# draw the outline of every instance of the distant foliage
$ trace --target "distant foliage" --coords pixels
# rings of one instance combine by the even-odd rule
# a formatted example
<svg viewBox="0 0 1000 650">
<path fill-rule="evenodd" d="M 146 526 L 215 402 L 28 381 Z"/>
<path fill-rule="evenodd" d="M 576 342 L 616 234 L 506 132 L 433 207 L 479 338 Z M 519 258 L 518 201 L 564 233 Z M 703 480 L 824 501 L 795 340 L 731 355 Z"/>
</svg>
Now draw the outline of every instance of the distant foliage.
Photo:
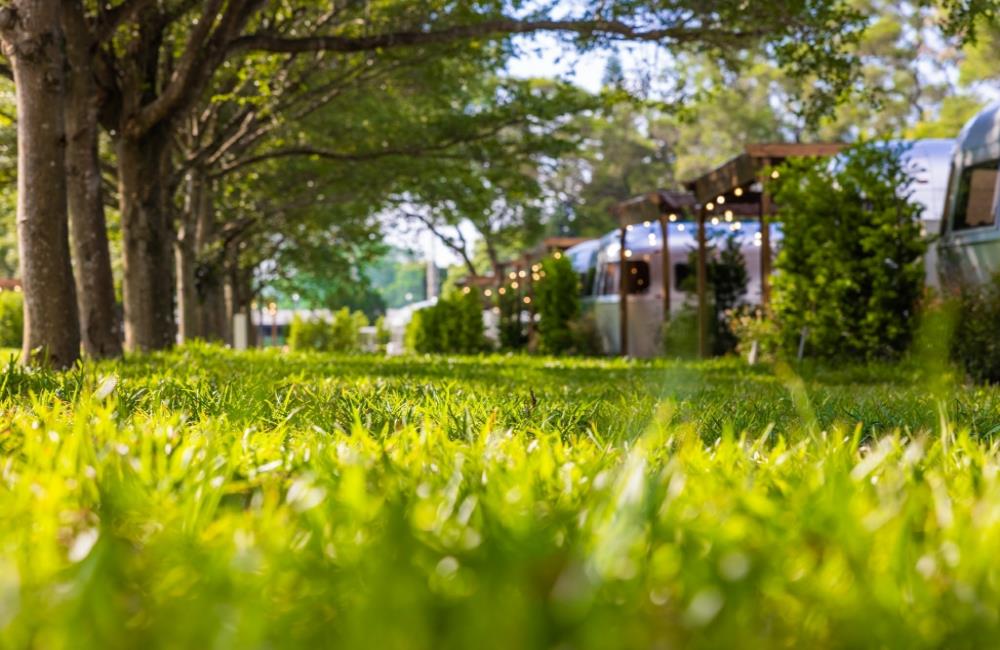
<svg viewBox="0 0 1000 650">
<path fill-rule="evenodd" d="M 368 318 L 360 311 L 353 312 L 345 306 L 333 314 L 332 321 L 319 318 L 305 320 L 296 315 L 291 325 L 288 343 L 293 350 L 312 350 L 334 352 L 347 352 L 360 350 L 360 329 L 368 325 Z"/>
<path fill-rule="evenodd" d="M 794 354 L 804 334 L 806 352 L 812 356 L 863 359 L 896 357 L 908 348 L 913 336 L 918 302 L 923 290 L 924 271 L 922 257 L 927 246 L 920 234 L 920 206 L 910 201 L 912 180 L 901 161 L 902 148 L 883 144 L 857 145 L 838 157 L 835 164 L 825 160 L 787 162 L 775 187 L 784 236 L 773 283 L 773 310 L 784 350 Z"/>
<path fill-rule="evenodd" d="M 497 289 L 497 307 L 500 311 L 498 327 L 499 335 L 499 341 L 501 349 L 510 351 L 524 349 L 528 343 L 527 330 L 522 315 L 523 307 L 522 296 L 509 286 Z"/>
<path fill-rule="evenodd" d="M 961 288 L 957 301 L 957 311 L 951 343 L 951 356 L 964 370 L 969 377 L 979 382 L 1000 383 L 1000 339 L 997 335 L 1000 321 L 1000 276 L 995 276 L 991 282 L 980 286 L 966 286 Z"/>
<path fill-rule="evenodd" d="M 548 354 L 563 354 L 576 351 L 580 347 L 572 325 L 579 320 L 581 311 L 579 278 L 568 258 L 562 255 L 546 258 L 541 265 L 541 278 L 534 283 L 535 307 L 540 318 L 538 323 L 539 351 Z"/>
<path fill-rule="evenodd" d="M 483 305 L 475 292 L 455 291 L 439 299 L 435 305 L 415 312 L 406 332 L 406 340 L 407 348 L 417 353 L 445 353 L 474 354 L 487 349 L 482 312 Z"/>
<path fill-rule="evenodd" d="M 3 291 L 0 294 L 0 347 L 20 347 L 22 343 L 23 319 L 23 302 L 21 292 Z"/>
</svg>

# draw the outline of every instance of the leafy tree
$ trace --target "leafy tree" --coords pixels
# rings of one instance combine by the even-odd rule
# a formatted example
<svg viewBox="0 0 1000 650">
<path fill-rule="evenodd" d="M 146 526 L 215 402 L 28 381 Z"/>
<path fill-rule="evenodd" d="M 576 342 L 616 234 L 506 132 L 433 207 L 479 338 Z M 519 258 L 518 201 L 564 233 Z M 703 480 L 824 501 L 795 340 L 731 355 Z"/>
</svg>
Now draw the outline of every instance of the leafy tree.
<svg viewBox="0 0 1000 650">
<path fill-rule="evenodd" d="M 822 357 L 869 359 L 899 356 L 909 345 L 913 334 L 917 305 L 922 292 L 924 275 L 922 257 L 927 245 L 920 234 L 920 205 L 910 202 L 912 179 L 899 158 L 903 148 L 875 142 L 852 147 L 832 165 L 826 159 L 787 162 L 776 184 L 775 199 L 785 235 L 777 258 L 773 292 L 773 311 L 786 350 L 793 353 L 804 336 L 810 353 Z"/>
</svg>

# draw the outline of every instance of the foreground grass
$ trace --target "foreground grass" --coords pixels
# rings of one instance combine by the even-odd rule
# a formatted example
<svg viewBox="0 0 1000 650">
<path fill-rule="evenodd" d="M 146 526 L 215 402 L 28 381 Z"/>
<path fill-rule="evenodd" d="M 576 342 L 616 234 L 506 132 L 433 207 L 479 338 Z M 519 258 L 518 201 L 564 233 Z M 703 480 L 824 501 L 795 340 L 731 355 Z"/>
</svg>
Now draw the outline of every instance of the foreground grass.
<svg viewBox="0 0 1000 650">
<path fill-rule="evenodd" d="M 694 364 L 514 358 L 412 359 L 227 353 L 206 347 L 59 374 L 32 374 L 10 367 L 0 378 L 0 647 L 497 647 L 980 647 L 1000 630 L 1000 565 L 993 560 L 1000 537 L 1000 452 L 992 440 L 1000 423 L 1000 392 L 924 381 L 918 372 L 896 368 L 796 375 L 742 367 L 735 361 Z"/>
</svg>

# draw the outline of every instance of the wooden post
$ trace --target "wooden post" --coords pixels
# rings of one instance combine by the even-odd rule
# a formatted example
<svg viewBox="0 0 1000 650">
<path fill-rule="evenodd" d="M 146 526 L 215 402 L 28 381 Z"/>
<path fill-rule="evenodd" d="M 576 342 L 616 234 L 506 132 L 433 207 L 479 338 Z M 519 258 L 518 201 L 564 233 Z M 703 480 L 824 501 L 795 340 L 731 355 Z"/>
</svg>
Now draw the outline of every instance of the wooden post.
<svg viewBox="0 0 1000 650">
<path fill-rule="evenodd" d="M 761 241 L 760 262 L 761 288 L 761 305 L 765 315 L 770 312 L 771 293 L 770 289 L 771 255 L 769 217 L 772 209 L 770 196 L 767 189 L 767 179 L 761 173 L 760 214 Z M 770 166 L 771 159 L 764 159 L 764 169 Z"/>
<path fill-rule="evenodd" d="M 627 228 L 620 218 L 620 240 L 619 263 L 619 295 L 620 303 L 619 307 L 620 313 L 620 352 L 621 356 L 628 356 L 628 312 L 627 289 L 626 256 Z"/>
<path fill-rule="evenodd" d="M 670 319 L 671 295 L 670 272 L 669 231 L 669 223 L 667 217 L 661 211 L 659 218 L 662 240 L 661 244 L 662 270 L 662 280 L 664 292 L 663 315 L 663 319 L 664 323 L 668 323 Z"/>
<path fill-rule="evenodd" d="M 709 307 L 707 293 L 707 250 L 705 224 L 707 211 L 704 205 L 699 208 L 697 239 L 698 243 L 697 268 L 698 327 L 698 350 L 700 358 L 708 358 L 709 354 L 708 326 L 709 322 Z"/>
</svg>

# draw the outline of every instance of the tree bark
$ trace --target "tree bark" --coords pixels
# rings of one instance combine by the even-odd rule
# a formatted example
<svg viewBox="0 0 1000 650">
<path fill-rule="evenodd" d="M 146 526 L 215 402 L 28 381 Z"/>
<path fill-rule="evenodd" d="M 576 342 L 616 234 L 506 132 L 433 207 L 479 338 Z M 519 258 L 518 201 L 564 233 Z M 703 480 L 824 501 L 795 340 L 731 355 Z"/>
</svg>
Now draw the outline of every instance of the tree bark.
<svg viewBox="0 0 1000 650">
<path fill-rule="evenodd" d="M 60 0 L 23 0 L 0 10 L 0 25 L 5 53 L 11 62 L 15 81 L 17 103 L 18 173 L 17 226 L 24 297 L 24 330 L 22 356 L 26 363 L 44 362 L 56 367 L 69 367 L 79 358 L 80 344 L 76 297 L 69 250 L 65 163 L 66 147 L 64 116 L 65 89 L 63 36 L 60 27 Z"/>
<path fill-rule="evenodd" d="M 163 183 L 168 146 L 165 129 L 157 127 L 138 139 L 120 135 L 117 142 L 120 204 L 123 242 L 123 298 L 125 317 L 125 345 L 131 351 L 144 351 L 168 348 L 175 342 L 173 233 Z"/>
<path fill-rule="evenodd" d="M 176 279 L 178 326 L 178 338 L 182 343 L 202 336 L 201 319 L 198 293 L 196 283 L 197 239 L 196 235 L 198 214 L 202 200 L 202 185 L 193 170 L 188 175 L 185 185 L 186 195 L 184 211 L 180 220 L 180 225 L 175 243 Z"/>
<path fill-rule="evenodd" d="M 225 252 L 219 252 L 215 247 L 218 242 L 217 224 L 215 220 L 212 182 L 203 170 L 199 170 L 198 181 L 200 185 L 195 216 L 195 246 L 197 262 L 196 282 L 198 290 L 198 306 L 201 334 L 208 341 L 225 341 L 230 338 L 226 335 L 227 323 L 224 290 Z"/>
<path fill-rule="evenodd" d="M 120 356 L 122 352 L 120 324 L 117 311 L 103 200 L 98 143 L 98 122 L 99 100 L 92 67 L 93 44 L 78 3 L 64 3 L 62 21 L 66 36 L 68 68 L 66 112 L 67 148 L 66 153 L 67 193 L 81 337 L 84 351 L 88 356 L 99 358 Z"/>
</svg>

